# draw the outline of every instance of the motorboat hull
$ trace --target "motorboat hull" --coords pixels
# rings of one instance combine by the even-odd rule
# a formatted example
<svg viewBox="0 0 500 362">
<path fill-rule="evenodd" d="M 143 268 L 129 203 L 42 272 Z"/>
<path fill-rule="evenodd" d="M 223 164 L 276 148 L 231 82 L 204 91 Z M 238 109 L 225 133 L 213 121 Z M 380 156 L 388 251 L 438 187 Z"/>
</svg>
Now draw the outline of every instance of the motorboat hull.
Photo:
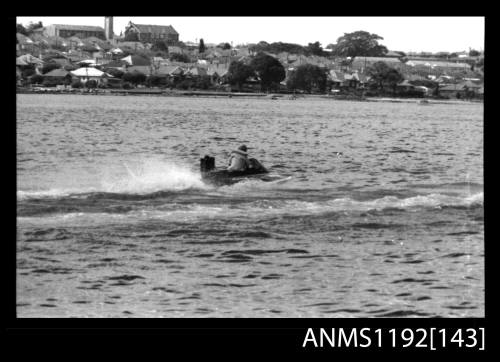
<svg viewBox="0 0 500 362">
<path fill-rule="evenodd" d="M 230 185 L 242 181 L 252 179 L 260 179 L 265 181 L 268 170 L 263 167 L 256 159 L 249 159 L 249 163 L 253 166 L 244 171 L 229 171 L 226 169 L 215 169 L 215 158 L 206 155 L 204 158 L 200 159 L 200 168 L 202 180 L 208 183 L 216 185 Z"/>
</svg>

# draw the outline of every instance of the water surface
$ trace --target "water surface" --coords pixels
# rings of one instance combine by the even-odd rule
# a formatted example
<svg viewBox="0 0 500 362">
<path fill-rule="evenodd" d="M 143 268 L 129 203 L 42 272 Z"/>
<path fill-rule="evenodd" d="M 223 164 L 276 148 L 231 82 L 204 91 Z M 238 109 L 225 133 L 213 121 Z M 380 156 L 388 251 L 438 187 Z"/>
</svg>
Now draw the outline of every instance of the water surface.
<svg viewBox="0 0 500 362">
<path fill-rule="evenodd" d="M 483 104 L 429 104 L 333 101 L 328 99 L 273 100 L 267 99 L 127 96 L 43 95 L 21 94 L 17 96 L 17 310 L 19 317 L 465 317 L 484 317 L 483 122 Z M 230 150 L 247 143 L 251 155 L 261 161 L 281 182 L 246 181 L 232 186 L 215 187 L 202 183 L 199 173 L 199 158 L 206 154 L 214 155 L 218 166 L 224 165 Z"/>
</svg>

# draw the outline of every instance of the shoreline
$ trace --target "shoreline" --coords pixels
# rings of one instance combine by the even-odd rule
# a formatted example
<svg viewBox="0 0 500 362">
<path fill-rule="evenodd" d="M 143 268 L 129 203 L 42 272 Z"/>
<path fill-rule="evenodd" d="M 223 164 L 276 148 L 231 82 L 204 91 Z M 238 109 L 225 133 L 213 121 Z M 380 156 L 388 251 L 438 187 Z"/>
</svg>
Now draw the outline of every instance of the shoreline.
<svg viewBox="0 0 500 362">
<path fill-rule="evenodd" d="M 100 96 L 104 95 L 119 96 L 153 96 L 180 97 L 185 96 L 208 97 L 225 97 L 229 98 L 236 97 L 262 98 L 275 100 L 282 99 L 286 100 L 309 99 L 320 98 L 325 99 L 351 101 L 374 102 L 411 103 L 416 103 L 424 105 L 433 104 L 454 104 L 485 103 L 482 99 L 467 100 L 451 99 L 418 98 L 376 97 L 362 97 L 339 96 L 320 94 L 296 94 L 245 92 L 207 91 L 179 90 L 169 90 L 148 88 L 142 89 L 121 89 L 103 90 L 99 89 L 91 92 L 78 90 L 69 91 L 65 90 L 47 89 L 43 90 L 17 89 L 15 94 L 58 94 L 87 95 Z"/>
</svg>

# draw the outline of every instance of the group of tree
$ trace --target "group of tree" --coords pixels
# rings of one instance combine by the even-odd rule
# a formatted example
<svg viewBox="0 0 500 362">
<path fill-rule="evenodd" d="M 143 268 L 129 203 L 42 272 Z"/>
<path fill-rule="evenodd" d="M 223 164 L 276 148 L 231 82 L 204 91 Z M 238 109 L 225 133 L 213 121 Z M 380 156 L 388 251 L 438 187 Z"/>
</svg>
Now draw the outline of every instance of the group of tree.
<svg viewBox="0 0 500 362">
<path fill-rule="evenodd" d="M 365 56 L 376 57 L 383 56 L 388 53 L 387 47 L 378 43 L 379 40 L 384 40 L 381 36 L 364 31 L 357 31 L 350 33 L 344 33 L 344 35 L 338 38 L 336 44 L 329 44 L 327 48 L 331 49 L 334 56 L 346 57 Z"/>
<path fill-rule="evenodd" d="M 192 60 L 190 58 L 187 54 L 181 53 L 173 53 L 169 55 L 169 59 L 172 61 L 188 63 Z"/>
<path fill-rule="evenodd" d="M 305 64 L 298 67 L 295 71 L 291 72 L 289 77 L 287 81 L 287 88 L 294 91 L 297 90 L 302 90 L 311 93 L 314 91 L 324 93 L 326 89 L 327 81 L 327 76 L 326 71 L 318 66 L 310 64 Z"/>
<path fill-rule="evenodd" d="M 391 88 L 394 94 L 396 93 L 396 86 L 404 80 L 404 78 L 398 70 L 388 66 L 385 62 L 378 61 L 368 68 L 368 72 L 371 81 L 379 90 L 383 92 L 387 86 Z"/>
<path fill-rule="evenodd" d="M 270 90 L 279 88 L 279 83 L 285 79 L 286 73 L 282 64 L 275 58 L 266 54 L 261 52 L 254 57 L 248 65 L 240 61 L 234 61 L 231 63 L 228 71 L 229 75 L 229 83 L 233 85 L 237 85 L 239 89 L 249 78 L 254 77 L 258 78 L 260 81 L 261 90 Z"/>
<path fill-rule="evenodd" d="M 222 49 L 224 50 L 228 50 L 232 48 L 231 46 L 232 45 L 226 42 L 224 42 L 219 44 L 218 43 L 217 47 Z"/>
<path fill-rule="evenodd" d="M 264 52 L 276 54 L 284 52 L 288 53 L 308 56 L 310 55 L 325 56 L 326 54 L 321 46 L 320 42 L 308 43 L 307 47 L 298 44 L 278 42 L 268 43 L 264 41 L 258 42 L 260 43 L 250 45 L 249 48 L 250 51 L 256 53 Z"/>
<path fill-rule="evenodd" d="M 132 71 L 134 72 L 128 72 L 123 74 L 121 78 L 124 82 L 127 82 L 135 85 L 142 84 L 146 81 L 147 78 L 145 74 L 142 73 L 137 71 Z"/>
<path fill-rule="evenodd" d="M 338 38 L 336 44 L 329 44 L 326 48 L 332 50 L 326 53 L 318 41 L 304 46 L 298 44 L 278 42 L 270 43 L 263 41 L 249 46 L 249 50 L 253 52 L 264 52 L 276 54 L 283 52 L 308 56 L 312 55 L 323 56 L 347 57 L 364 56 L 383 56 L 388 53 L 388 49 L 383 45 L 379 44 L 379 40 L 384 40 L 381 36 L 364 31 L 357 31 L 350 33 L 344 33 L 344 35 Z"/>
<path fill-rule="evenodd" d="M 260 43 L 250 45 L 249 48 L 250 51 L 255 53 L 266 52 L 276 54 L 283 52 L 287 52 L 293 54 L 306 54 L 306 48 L 298 44 L 278 42 L 270 43 L 264 41 L 258 42 Z"/>
</svg>

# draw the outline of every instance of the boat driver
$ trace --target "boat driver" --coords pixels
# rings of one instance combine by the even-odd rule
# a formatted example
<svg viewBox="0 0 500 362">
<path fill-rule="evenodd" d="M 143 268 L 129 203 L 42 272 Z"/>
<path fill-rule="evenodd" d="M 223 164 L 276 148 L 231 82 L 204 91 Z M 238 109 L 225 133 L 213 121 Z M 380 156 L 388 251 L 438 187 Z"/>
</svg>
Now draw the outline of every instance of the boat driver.
<svg viewBox="0 0 500 362">
<path fill-rule="evenodd" d="M 238 149 L 231 152 L 229 159 L 229 167 L 226 169 L 231 172 L 238 171 L 245 171 L 249 167 L 249 163 L 246 145 L 241 145 Z"/>
</svg>

